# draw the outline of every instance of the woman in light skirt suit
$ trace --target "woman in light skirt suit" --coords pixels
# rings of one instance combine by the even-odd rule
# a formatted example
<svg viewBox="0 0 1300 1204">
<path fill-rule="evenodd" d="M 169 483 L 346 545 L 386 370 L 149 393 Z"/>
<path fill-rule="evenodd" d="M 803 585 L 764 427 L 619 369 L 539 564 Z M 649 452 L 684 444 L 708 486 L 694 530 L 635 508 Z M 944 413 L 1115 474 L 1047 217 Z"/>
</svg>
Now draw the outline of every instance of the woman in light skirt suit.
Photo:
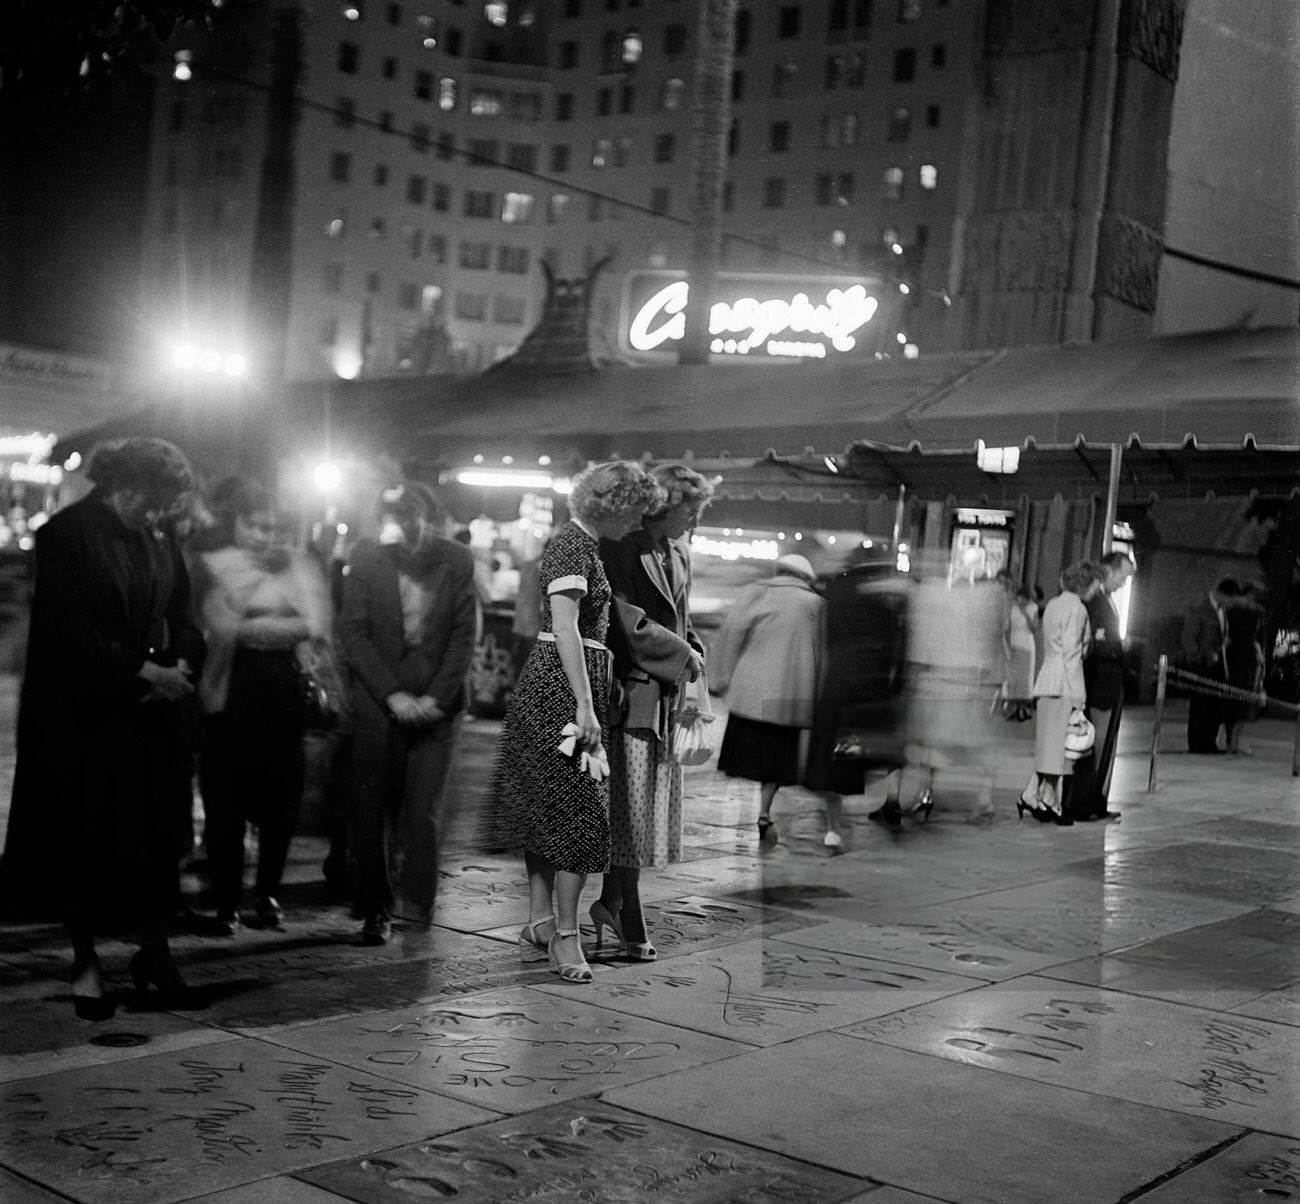
<svg viewBox="0 0 1300 1204">
<path fill-rule="evenodd" d="M 1100 572 L 1094 562 L 1085 560 L 1073 564 L 1060 575 L 1061 593 L 1049 601 L 1042 614 L 1041 626 L 1044 648 L 1043 660 L 1033 687 L 1037 702 L 1034 769 L 1016 807 L 1021 817 L 1028 811 L 1039 821 L 1067 825 L 1074 821 L 1062 811 L 1061 777 L 1071 771 L 1064 747 L 1071 711 L 1087 706 L 1083 661 L 1092 636 L 1085 604 L 1100 587 Z"/>
</svg>

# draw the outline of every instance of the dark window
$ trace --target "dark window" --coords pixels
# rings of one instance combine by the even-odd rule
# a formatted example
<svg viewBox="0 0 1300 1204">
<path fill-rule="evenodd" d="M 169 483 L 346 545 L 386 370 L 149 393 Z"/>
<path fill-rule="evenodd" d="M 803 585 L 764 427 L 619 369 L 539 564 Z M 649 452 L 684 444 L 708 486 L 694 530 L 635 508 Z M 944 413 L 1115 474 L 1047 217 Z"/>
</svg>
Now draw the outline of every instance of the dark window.
<svg viewBox="0 0 1300 1204">
<path fill-rule="evenodd" d="M 941 125 L 941 108 L 937 105 L 928 105 L 926 111 L 926 125 L 933 128 Z"/>
<path fill-rule="evenodd" d="M 687 44 L 687 27 L 682 24 L 672 23 L 665 25 L 663 32 L 663 53 L 667 56 L 673 57 L 685 52 Z"/>
<path fill-rule="evenodd" d="M 400 4 L 390 3 L 387 9 L 387 16 L 389 24 L 396 26 L 400 25 L 402 21 L 402 8 Z"/>
<path fill-rule="evenodd" d="M 376 272 L 367 273 L 366 280 L 366 291 L 371 294 L 378 294 L 381 290 L 381 275 Z"/>
<path fill-rule="evenodd" d="M 740 129 L 739 122 L 733 118 L 728 133 L 728 155 L 733 157 L 738 153 L 740 142 Z"/>
<path fill-rule="evenodd" d="M 791 127 L 790 123 L 786 121 L 771 122 L 769 126 L 768 148 L 770 152 L 779 153 L 787 151 L 790 145 Z"/>
<path fill-rule="evenodd" d="M 786 183 L 785 179 L 780 177 L 775 177 L 764 180 L 764 195 L 763 204 L 765 208 L 774 209 L 784 208 L 785 203 Z"/>
<path fill-rule="evenodd" d="M 752 27 L 752 17 L 750 12 L 744 8 L 737 13 L 734 47 L 735 54 L 743 54 L 750 44 Z"/>
<path fill-rule="evenodd" d="M 496 195 L 493 191 L 471 189 L 466 191 L 464 201 L 464 215 L 468 217 L 483 218 L 495 218 L 497 214 L 497 200 Z"/>
<path fill-rule="evenodd" d="M 634 107 L 635 89 L 630 85 L 624 84 L 619 91 L 619 112 L 622 114 L 628 114 L 633 112 Z"/>
<path fill-rule="evenodd" d="M 450 161 L 454 157 L 455 145 L 455 136 L 448 132 L 444 131 L 439 134 L 437 145 L 437 158 L 441 161 Z"/>
<path fill-rule="evenodd" d="M 867 66 L 867 57 L 865 53 L 859 51 L 854 53 L 850 59 L 848 78 L 847 83 L 849 87 L 858 88 L 865 86 Z"/>
<path fill-rule="evenodd" d="M 403 282 L 399 285 L 398 294 L 398 307 L 403 309 L 412 310 L 417 308 L 419 292 L 417 284 L 409 282 Z"/>
<path fill-rule="evenodd" d="M 606 116 L 610 114 L 612 110 L 612 93 L 610 88 L 602 88 L 597 91 L 596 112 L 596 116 Z"/>
<path fill-rule="evenodd" d="M 853 21 L 855 32 L 858 36 L 865 36 L 871 29 L 873 17 L 873 0 L 855 0 L 853 11 Z"/>
<path fill-rule="evenodd" d="M 570 163 L 570 147 L 566 144 L 556 144 L 551 147 L 550 156 L 550 171 L 557 173 L 568 172 Z"/>
<path fill-rule="evenodd" d="M 497 270 L 504 273 L 519 274 L 526 274 L 529 268 L 530 251 L 527 247 L 500 245 L 498 249 Z"/>
<path fill-rule="evenodd" d="M 418 153 L 427 153 L 430 143 L 430 131 L 428 125 L 416 123 L 412 125 L 410 133 L 410 144 L 412 149 Z"/>
<path fill-rule="evenodd" d="M 892 77 L 894 82 L 905 83 L 914 80 L 916 72 L 916 51 L 912 48 L 899 48 L 894 53 Z"/>
<path fill-rule="evenodd" d="M 460 241 L 458 251 L 458 265 L 463 268 L 478 270 L 486 270 L 490 268 L 491 258 L 491 249 L 490 244 L 483 242 Z"/>
<path fill-rule="evenodd" d="M 471 139 L 468 145 L 468 162 L 472 165 L 482 166 L 487 165 L 495 165 L 499 159 L 499 142 L 494 139 Z"/>
<path fill-rule="evenodd" d="M 722 197 L 722 208 L 724 212 L 730 212 L 734 210 L 735 196 L 735 187 L 734 182 L 728 181 L 724 183 Z"/>
<path fill-rule="evenodd" d="M 463 35 L 461 29 L 454 27 L 449 27 L 447 31 L 444 48 L 447 55 L 457 57 L 461 54 Z"/>
<path fill-rule="evenodd" d="M 426 177 L 417 175 L 410 175 L 407 180 L 406 193 L 406 200 L 410 203 L 424 205 L 427 187 Z"/>
<path fill-rule="evenodd" d="M 779 97 L 787 95 L 793 89 L 798 73 L 798 65 L 790 61 L 774 64 L 772 82 L 772 96 Z"/>
<path fill-rule="evenodd" d="M 845 204 L 851 204 L 854 198 L 855 184 L 855 178 L 853 172 L 841 172 L 838 177 L 837 200 Z"/>
<path fill-rule="evenodd" d="M 599 195 L 591 193 L 588 197 L 588 211 L 587 215 L 588 221 L 595 222 L 601 220 L 603 213 L 603 198 Z"/>
<path fill-rule="evenodd" d="M 828 14 L 828 30 L 832 32 L 841 32 L 847 28 L 848 20 L 849 0 L 832 0 Z"/>
<path fill-rule="evenodd" d="M 432 98 L 433 90 L 433 74 L 426 70 L 416 70 L 415 94 L 418 99 L 428 100 Z"/>
<path fill-rule="evenodd" d="M 897 20 L 901 23 L 910 23 L 919 20 L 922 14 L 922 5 L 921 0 L 898 0 Z"/>
<path fill-rule="evenodd" d="M 335 124 L 341 128 L 348 129 L 353 127 L 355 120 L 356 102 L 350 98 L 341 97 L 336 100 L 335 111 Z"/>
<path fill-rule="evenodd" d="M 832 203 L 834 196 L 833 176 L 829 173 L 821 173 L 816 176 L 815 189 L 815 200 L 818 205 L 828 205 Z"/>
<path fill-rule="evenodd" d="M 675 150 L 675 136 L 671 133 L 662 133 L 656 136 L 654 147 L 654 161 L 660 163 L 670 163 L 674 160 Z"/>
<path fill-rule="evenodd" d="M 931 48 L 931 66 L 935 68 L 942 68 L 946 66 L 946 44 L 933 44 Z"/>
<path fill-rule="evenodd" d="M 508 148 L 507 159 L 507 165 L 520 171 L 531 172 L 536 171 L 536 147 L 530 144 L 521 144 L 511 143 Z"/>
<path fill-rule="evenodd" d="M 801 31 L 802 10 L 800 5 L 786 5 L 779 8 L 777 24 L 777 34 L 779 38 L 797 38 Z"/>
<path fill-rule="evenodd" d="M 651 190 L 650 201 L 650 209 L 657 214 L 666 214 L 670 211 L 671 199 L 670 189 L 666 187 L 656 187 Z"/>
<path fill-rule="evenodd" d="M 743 98 L 745 77 L 743 71 L 739 70 L 735 70 L 732 74 L 731 89 L 731 99 L 734 101 L 739 101 Z"/>
<path fill-rule="evenodd" d="M 577 67 L 579 62 L 578 42 L 574 41 L 566 41 L 561 44 L 559 54 L 559 68 L 564 69 L 573 69 Z"/>
<path fill-rule="evenodd" d="M 384 57 L 382 67 L 382 74 L 385 79 L 391 79 L 396 78 L 398 71 L 398 63 L 396 58 L 392 57 Z"/>
<path fill-rule="evenodd" d="M 572 119 L 574 110 L 574 96 L 570 93 L 561 93 L 556 95 L 555 102 L 555 117 L 557 121 L 567 121 Z"/>
<path fill-rule="evenodd" d="M 839 86 L 843 72 L 843 59 L 837 55 L 831 55 L 826 58 L 825 62 L 823 86 L 827 90 L 834 90 Z"/>
<path fill-rule="evenodd" d="M 372 175 L 372 181 L 375 186 L 382 187 L 387 185 L 389 174 L 389 170 L 387 164 L 375 164 Z"/>
<path fill-rule="evenodd" d="M 350 74 L 357 73 L 359 65 L 359 48 L 357 44 L 349 42 L 341 42 L 338 48 L 337 66 L 339 71 Z"/>
<path fill-rule="evenodd" d="M 450 187 L 444 183 L 434 183 L 432 190 L 432 207 L 435 211 L 444 212 L 448 211 L 450 207 Z"/>
<path fill-rule="evenodd" d="M 347 182 L 350 178 L 351 161 L 352 157 L 348 152 L 334 152 L 331 157 L 330 168 L 330 178 L 337 182 Z"/>
<path fill-rule="evenodd" d="M 911 125 L 911 111 L 908 107 L 893 107 L 889 113 L 887 125 L 887 139 L 891 141 L 904 141 L 910 137 Z"/>
<path fill-rule="evenodd" d="M 563 15 L 568 18 L 573 18 L 580 17 L 582 12 L 582 5 L 581 0 L 565 0 Z"/>
<path fill-rule="evenodd" d="M 427 239 L 426 246 L 426 254 L 435 263 L 441 265 L 445 264 L 447 260 L 447 245 L 445 237 L 441 235 L 430 234 Z"/>
<path fill-rule="evenodd" d="M 381 111 L 379 118 L 379 126 L 382 131 L 387 132 L 391 132 L 393 127 L 393 115 L 391 111 Z"/>
</svg>

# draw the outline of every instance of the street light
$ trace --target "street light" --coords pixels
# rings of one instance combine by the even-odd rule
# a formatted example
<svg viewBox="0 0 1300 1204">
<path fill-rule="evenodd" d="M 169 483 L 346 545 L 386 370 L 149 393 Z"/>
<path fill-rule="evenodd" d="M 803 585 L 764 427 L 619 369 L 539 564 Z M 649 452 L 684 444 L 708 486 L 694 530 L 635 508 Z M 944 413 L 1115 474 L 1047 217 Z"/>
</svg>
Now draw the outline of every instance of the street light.
<svg viewBox="0 0 1300 1204">
<path fill-rule="evenodd" d="M 312 480 L 316 487 L 323 493 L 329 494 L 335 492 L 342 483 L 342 472 L 338 465 L 331 461 L 322 461 L 315 466 L 312 473 Z"/>
</svg>

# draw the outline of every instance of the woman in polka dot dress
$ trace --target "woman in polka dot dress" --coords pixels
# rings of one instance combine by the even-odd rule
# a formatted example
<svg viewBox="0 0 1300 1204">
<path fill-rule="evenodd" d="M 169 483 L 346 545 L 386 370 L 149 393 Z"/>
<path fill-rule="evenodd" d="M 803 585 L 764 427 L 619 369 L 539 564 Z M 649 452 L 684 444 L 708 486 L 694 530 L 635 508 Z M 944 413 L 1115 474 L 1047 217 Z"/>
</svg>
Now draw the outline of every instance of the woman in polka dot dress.
<svg viewBox="0 0 1300 1204">
<path fill-rule="evenodd" d="M 569 503 L 572 519 L 557 531 L 544 553 L 539 570 L 544 598 L 541 633 L 518 680 L 502 730 L 490 803 L 489 838 L 496 847 L 523 847 L 530 886 L 530 920 L 520 933 L 521 948 L 546 950 L 554 971 L 566 982 L 590 982 L 592 976 L 581 949 L 577 919 L 579 898 L 588 874 L 603 872 L 609 864 L 609 787 L 596 768 L 604 765 L 610 677 L 610 655 L 605 645 L 611 592 L 598 552 L 599 539 L 619 539 L 637 527 L 659 492 L 652 477 L 637 465 L 624 461 L 594 466 L 575 479 Z M 567 735 L 574 739 L 572 756 L 559 750 Z"/>
</svg>

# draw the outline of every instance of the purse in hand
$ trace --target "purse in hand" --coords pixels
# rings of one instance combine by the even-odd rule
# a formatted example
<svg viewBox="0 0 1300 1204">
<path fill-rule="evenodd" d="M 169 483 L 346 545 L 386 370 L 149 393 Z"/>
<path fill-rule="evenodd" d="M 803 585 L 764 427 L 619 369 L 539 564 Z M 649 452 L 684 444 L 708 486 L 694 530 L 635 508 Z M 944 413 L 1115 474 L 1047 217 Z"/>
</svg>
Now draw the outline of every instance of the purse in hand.
<svg viewBox="0 0 1300 1204">
<path fill-rule="evenodd" d="M 1095 742 L 1095 727 L 1080 708 L 1075 708 L 1071 711 L 1065 738 L 1065 758 L 1071 761 L 1078 760 L 1092 750 Z"/>
<path fill-rule="evenodd" d="M 303 694 L 305 727 L 311 731 L 326 733 L 346 723 L 348 710 L 346 690 L 328 645 L 321 641 L 306 640 L 299 644 L 296 653 Z"/>
<path fill-rule="evenodd" d="M 715 716 L 711 707 L 707 685 L 703 673 L 696 680 L 682 688 L 680 705 L 676 713 L 670 739 L 669 758 L 681 766 L 698 766 L 707 763 L 716 751 Z"/>
</svg>

